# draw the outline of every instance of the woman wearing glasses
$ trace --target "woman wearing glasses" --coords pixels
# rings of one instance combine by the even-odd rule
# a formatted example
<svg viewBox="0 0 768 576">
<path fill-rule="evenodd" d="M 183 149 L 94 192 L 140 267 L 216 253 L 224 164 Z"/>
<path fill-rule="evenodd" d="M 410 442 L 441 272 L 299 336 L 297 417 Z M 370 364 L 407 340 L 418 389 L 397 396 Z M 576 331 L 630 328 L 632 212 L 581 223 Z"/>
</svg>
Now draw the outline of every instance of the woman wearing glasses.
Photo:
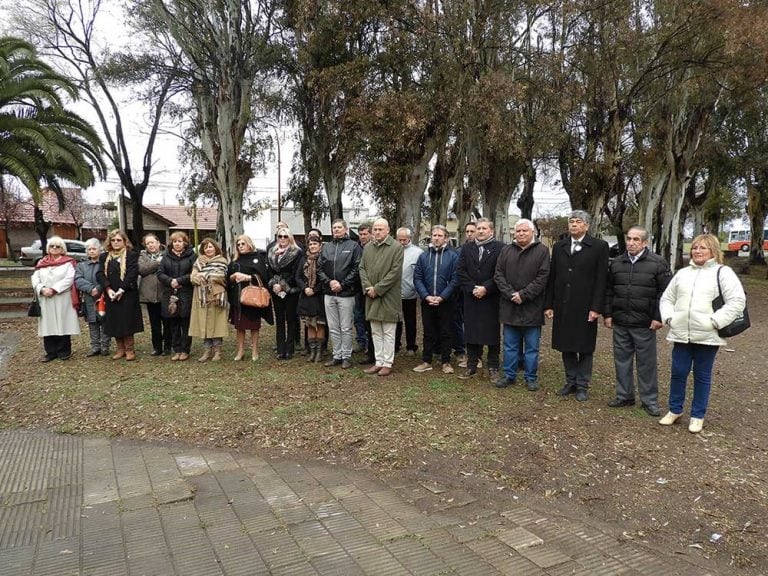
<svg viewBox="0 0 768 576">
<path fill-rule="evenodd" d="M 38 336 L 42 336 L 45 354 L 41 362 L 48 362 L 57 358 L 64 360 L 71 358 L 71 335 L 80 335 L 80 327 L 77 314 L 78 300 L 76 291 L 73 286 L 75 275 L 75 260 L 66 254 L 66 245 L 61 237 L 53 236 L 47 241 L 46 254 L 36 265 L 31 281 L 34 291 L 39 303 L 41 314 L 38 320 Z"/>
<path fill-rule="evenodd" d="M 171 345 L 174 351 L 171 361 L 186 361 L 189 357 L 191 346 L 191 339 L 189 331 L 193 292 L 193 287 L 191 281 L 191 275 L 196 256 L 194 250 L 190 247 L 188 235 L 181 231 L 176 231 L 169 236 L 170 248 L 161 261 L 157 274 L 159 280 L 163 287 L 163 292 L 161 304 L 161 311 L 163 318 L 167 319 L 171 337 Z"/>
<path fill-rule="evenodd" d="M 106 314 L 104 327 L 107 335 L 115 338 L 117 350 L 112 357 L 113 360 L 124 358 L 128 361 L 135 361 L 134 334 L 144 331 L 138 292 L 138 256 L 126 234 L 121 230 L 111 230 L 108 235 L 104 253 L 99 257 L 100 267 L 97 273 L 97 278 L 105 293 Z"/>
<path fill-rule="evenodd" d="M 272 293 L 273 306 L 275 311 L 277 358 L 283 360 L 292 359 L 294 352 L 295 336 L 298 332 L 298 320 L 297 307 L 300 291 L 296 277 L 303 253 L 296 243 L 291 232 L 287 227 L 278 231 L 276 243 L 271 247 L 268 253 L 268 260 L 271 277 L 267 286 Z"/>
<path fill-rule="evenodd" d="M 228 269 L 230 313 L 229 320 L 236 330 L 237 344 L 237 353 L 234 360 L 238 361 L 242 360 L 245 354 L 245 344 L 246 330 L 251 332 L 251 358 L 253 362 L 259 359 L 258 346 L 262 319 L 271 325 L 273 322 L 272 307 L 260 308 L 241 306 L 240 301 L 240 293 L 243 288 L 251 284 L 256 285 L 260 282 L 263 286 L 267 285 L 268 273 L 266 252 L 256 248 L 252 239 L 246 235 L 241 235 L 236 240 L 236 252 Z"/>
</svg>

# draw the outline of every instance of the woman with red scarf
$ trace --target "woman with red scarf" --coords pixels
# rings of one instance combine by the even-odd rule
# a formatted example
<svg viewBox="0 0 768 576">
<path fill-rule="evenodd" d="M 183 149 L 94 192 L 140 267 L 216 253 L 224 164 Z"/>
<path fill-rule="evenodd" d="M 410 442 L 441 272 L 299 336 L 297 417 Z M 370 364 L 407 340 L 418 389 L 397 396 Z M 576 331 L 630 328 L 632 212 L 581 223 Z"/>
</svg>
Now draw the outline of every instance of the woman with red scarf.
<svg viewBox="0 0 768 576">
<path fill-rule="evenodd" d="M 64 360 L 71 358 L 71 335 L 80 335 L 80 326 L 77 314 L 79 303 L 77 291 L 73 289 L 76 261 L 66 254 L 66 246 L 64 240 L 56 235 L 47 240 L 46 255 L 38 263 L 31 279 L 33 288 L 40 305 L 41 315 L 38 319 L 38 335 L 42 337 L 45 354 L 41 362 L 48 362 L 57 358 Z"/>
</svg>

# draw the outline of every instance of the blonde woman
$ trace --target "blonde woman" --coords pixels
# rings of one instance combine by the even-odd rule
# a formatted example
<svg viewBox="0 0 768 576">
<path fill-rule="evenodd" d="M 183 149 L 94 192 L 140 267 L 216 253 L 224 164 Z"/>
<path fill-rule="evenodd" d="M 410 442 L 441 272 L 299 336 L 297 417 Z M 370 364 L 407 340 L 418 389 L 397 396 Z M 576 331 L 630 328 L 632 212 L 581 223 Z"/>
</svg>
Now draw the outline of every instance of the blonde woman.
<svg viewBox="0 0 768 576">
<path fill-rule="evenodd" d="M 658 422 L 662 425 L 672 425 L 682 415 L 689 372 L 693 374 L 693 394 L 689 427 L 691 434 L 702 431 L 710 394 L 715 357 L 720 347 L 726 344 L 726 340 L 718 335 L 718 330 L 734 321 L 744 310 L 746 303 L 745 293 L 739 279 L 730 267 L 722 265 L 723 259 L 718 237 L 704 233 L 694 238 L 691 247 L 690 264 L 676 273 L 662 295 L 659 306 L 662 322 L 670 328 L 666 340 L 673 342 L 669 400 L 669 412 Z M 719 294 L 721 290 L 725 304 L 715 312 L 712 307 L 712 302 Z"/>
<path fill-rule="evenodd" d="M 227 292 L 227 274 L 228 262 L 217 243 L 210 238 L 205 238 L 199 245 L 198 256 L 191 274 L 191 281 L 194 287 L 190 325 L 190 336 L 203 339 L 204 353 L 197 361 L 204 362 L 210 360 L 217 361 L 221 360 L 221 346 L 228 331 L 227 316 L 228 303 Z"/>
<path fill-rule="evenodd" d="M 252 239 L 246 235 L 241 235 L 236 240 L 236 252 L 228 270 L 230 313 L 230 323 L 236 328 L 237 342 L 237 351 L 234 361 L 241 361 L 245 354 L 245 344 L 246 330 L 251 332 L 251 359 L 256 362 L 259 358 L 258 348 L 259 340 L 259 334 L 262 319 L 272 325 L 273 320 L 272 307 L 260 308 L 241 306 L 239 298 L 241 289 L 251 284 L 257 285 L 259 280 L 263 286 L 267 285 L 268 273 L 266 252 L 256 248 Z"/>
<path fill-rule="evenodd" d="M 163 287 L 161 301 L 161 315 L 167 321 L 171 337 L 171 346 L 174 353 L 171 358 L 172 361 L 188 361 L 191 348 L 191 339 L 189 335 L 189 329 L 193 291 L 191 280 L 192 269 L 197 255 L 190 246 L 187 234 L 181 231 L 177 231 L 171 234 L 169 241 L 169 248 L 166 254 L 162 259 L 157 272 L 157 277 Z"/>
<path fill-rule="evenodd" d="M 288 360 L 293 357 L 295 342 L 294 338 L 298 331 L 298 319 L 297 308 L 300 290 L 296 278 L 303 253 L 296 243 L 292 234 L 288 228 L 283 228 L 277 232 L 277 241 L 270 249 L 268 253 L 268 261 L 271 277 L 268 283 L 268 287 L 272 293 L 272 298 L 275 316 L 276 332 L 277 358 L 281 360 Z"/>
<path fill-rule="evenodd" d="M 128 361 L 135 360 L 134 334 L 144 330 L 138 291 L 138 253 L 133 250 L 133 246 L 128 237 L 123 231 L 118 229 L 109 231 L 104 252 L 99 259 L 100 267 L 97 273 L 97 278 L 105 293 L 106 312 L 104 325 L 106 334 L 115 338 L 117 350 L 112 357 L 113 360 L 124 358 Z"/>
<path fill-rule="evenodd" d="M 79 302 L 74 285 L 76 261 L 66 254 L 66 245 L 63 239 L 54 235 L 47 241 L 46 254 L 36 265 L 31 280 L 34 291 L 38 299 L 41 315 L 38 319 L 38 335 L 42 337 L 45 354 L 41 362 L 48 362 L 56 359 L 67 360 L 72 356 L 71 335 L 80 335 L 80 327 L 77 312 Z"/>
</svg>

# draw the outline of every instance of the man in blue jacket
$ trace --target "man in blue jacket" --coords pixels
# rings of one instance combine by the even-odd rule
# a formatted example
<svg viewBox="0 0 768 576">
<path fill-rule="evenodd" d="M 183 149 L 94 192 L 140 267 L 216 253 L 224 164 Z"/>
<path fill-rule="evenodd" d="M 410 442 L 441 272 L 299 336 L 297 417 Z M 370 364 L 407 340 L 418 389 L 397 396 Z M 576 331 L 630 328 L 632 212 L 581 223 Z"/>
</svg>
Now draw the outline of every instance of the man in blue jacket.
<svg viewBox="0 0 768 576">
<path fill-rule="evenodd" d="M 419 257 L 414 272 L 414 284 L 421 300 L 421 309 L 423 328 L 423 344 L 422 363 L 414 368 L 414 372 L 425 372 L 431 370 L 433 355 L 439 352 L 441 360 L 443 373 L 450 374 L 455 371 L 450 363 L 453 330 L 452 325 L 455 306 L 454 292 L 458 281 L 457 276 L 458 254 L 450 247 L 447 229 L 441 225 L 434 225 L 431 232 L 431 243 L 429 249 Z"/>
</svg>

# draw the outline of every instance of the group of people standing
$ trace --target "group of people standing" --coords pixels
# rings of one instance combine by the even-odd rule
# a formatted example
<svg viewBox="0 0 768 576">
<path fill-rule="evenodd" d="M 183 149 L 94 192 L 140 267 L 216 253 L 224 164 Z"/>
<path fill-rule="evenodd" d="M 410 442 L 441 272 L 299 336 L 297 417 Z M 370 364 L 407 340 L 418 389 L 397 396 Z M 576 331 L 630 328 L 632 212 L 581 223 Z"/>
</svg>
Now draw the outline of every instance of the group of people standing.
<svg viewBox="0 0 768 576">
<path fill-rule="evenodd" d="M 279 222 L 274 242 L 261 251 L 246 234 L 237 238 L 234 258 L 229 262 L 215 241 L 206 237 L 194 251 L 185 232 L 174 232 L 165 251 L 156 236 L 149 233 L 139 254 L 121 230 L 110 231 L 103 252 L 96 239 L 86 242 L 88 261 L 77 263 L 66 255 L 63 239 L 53 236 L 31 280 L 43 312 L 38 325 L 45 347 L 44 362 L 71 357 L 70 335 L 79 334 L 78 309 L 88 322 L 91 348 L 87 356 L 109 355 L 112 337 L 118 347 L 112 359 L 135 360 L 134 333 L 144 331 L 140 303 L 145 303 L 152 333 L 153 356 L 170 355 L 173 362 L 189 359 L 192 338 L 202 339 L 204 351 L 199 361 L 220 361 L 223 340 L 231 323 L 237 332 L 236 362 L 246 357 L 246 332 L 250 332 L 251 360 L 258 360 L 261 322 L 276 323 L 276 355 L 281 361 L 293 358 L 302 323 L 310 361 L 321 362 L 328 341 L 333 351 L 325 366 L 351 368 L 355 339 L 367 349 L 370 366 L 363 372 L 384 377 L 390 375 L 404 333 L 406 353 L 416 354 L 417 305 L 420 301 L 423 341 L 420 363 L 412 369 L 417 373 L 433 370 L 433 358 L 438 356 L 443 374 L 452 374 L 451 353 L 459 347 L 467 349 L 461 380 L 478 377 L 484 353 L 489 377 L 498 389 L 514 386 L 520 368 L 528 391 L 538 391 L 539 344 L 545 319 L 552 320 L 552 347 L 561 353 L 566 381 L 556 394 L 587 401 L 599 318 L 612 330 L 617 393 L 609 407 L 635 406 L 635 384 L 644 411 L 659 417 L 656 332 L 666 324 L 673 347 L 669 410 L 659 424 L 671 425 L 682 415 L 688 373 L 693 369 L 694 383 L 689 431 L 700 432 L 708 403 L 715 354 L 726 341 L 716 332 L 745 310 L 745 294 L 736 274 L 724 265 L 717 237 L 702 234 L 693 240 L 690 265 L 672 276 L 666 262 L 648 248 L 648 232 L 635 225 L 626 234 L 626 253 L 609 260 L 607 243 L 589 234 L 591 219 L 588 213 L 574 210 L 568 221 L 568 233 L 550 249 L 538 241 L 534 223 L 524 218 L 515 223 L 514 240 L 508 245 L 495 238 L 493 222 L 483 217 L 470 224 L 472 234 L 461 248 L 453 249 L 445 226 L 433 225 L 427 250 L 412 245 L 410 229 L 400 227 L 393 238 L 387 221 L 379 218 L 366 228 L 363 243 L 353 240 L 343 219 L 332 222 L 332 238 L 326 243 L 316 228 L 305 234 L 306 249 L 299 248 L 288 226 Z M 269 307 L 252 307 L 240 303 L 244 287 L 264 286 L 272 296 Z M 711 301 L 721 293 L 725 304 L 715 311 Z"/>
</svg>

